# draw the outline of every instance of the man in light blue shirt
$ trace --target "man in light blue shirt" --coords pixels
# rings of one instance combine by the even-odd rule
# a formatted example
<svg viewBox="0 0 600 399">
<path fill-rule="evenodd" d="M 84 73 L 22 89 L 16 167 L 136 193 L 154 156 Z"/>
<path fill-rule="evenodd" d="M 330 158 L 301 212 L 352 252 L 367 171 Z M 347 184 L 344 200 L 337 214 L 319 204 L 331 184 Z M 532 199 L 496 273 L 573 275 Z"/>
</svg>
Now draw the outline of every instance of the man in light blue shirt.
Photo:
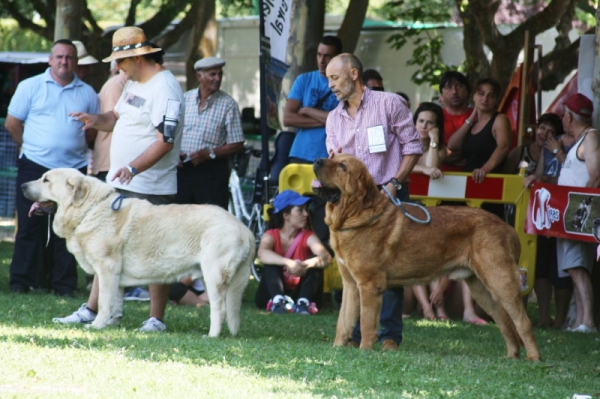
<svg viewBox="0 0 600 399">
<path fill-rule="evenodd" d="M 83 174 L 87 172 L 86 143 L 94 139 L 95 130 L 82 131 L 83 123 L 69 116 L 71 112 L 99 113 L 99 106 L 96 93 L 89 85 L 81 81 L 75 73 L 78 58 L 76 48 L 71 41 L 62 39 L 53 44 L 49 60 L 49 67 L 44 73 L 25 80 L 20 83 L 9 105 L 5 126 L 12 138 L 23 149 L 18 164 L 17 188 L 26 182 L 40 178 L 42 174 L 51 169 L 61 167 L 78 168 Z M 67 250 L 65 241 L 51 232 L 51 237 L 47 237 L 49 219 L 44 217 L 27 217 L 32 202 L 24 197 L 21 190 L 17 190 L 18 231 L 16 237 L 14 253 L 10 269 L 10 290 L 16 293 L 26 293 L 32 288 L 52 288 L 57 296 L 72 296 L 77 284 L 76 260 Z M 42 254 L 45 261 L 54 266 L 38 268 Z"/>
<path fill-rule="evenodd" d="M 289 93 L 284 110 L 283 122 L 285 126 L 298 128 L 289 156 L 305 163 L 313 163 L 316 159 L 328 156 L 325 144 L 325 124 L 329 112 L 337 106 L 338 100 L 329 88 L 328 80 L 325 75 L 326 68 L 330 60 L 342 52 L 342 44 L 339 38 L 332 36 L 324 36 L 319 43 L 317 50 L 317 58 L 318 70 L 302 74 L 297 77 Z"/>
</svg>

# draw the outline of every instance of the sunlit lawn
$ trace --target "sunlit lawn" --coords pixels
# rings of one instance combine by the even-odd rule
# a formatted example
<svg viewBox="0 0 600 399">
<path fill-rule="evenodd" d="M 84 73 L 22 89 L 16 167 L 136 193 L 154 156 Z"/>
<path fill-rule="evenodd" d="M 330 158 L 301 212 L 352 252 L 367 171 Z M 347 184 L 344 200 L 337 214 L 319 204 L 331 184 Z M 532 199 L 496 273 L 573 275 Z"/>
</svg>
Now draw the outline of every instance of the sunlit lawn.
<svg viewBox="0 0 600 399">
<path fill-rule="evenodd" d="M 219 340 L 205 337 L 209 329 L 208 309 L 168 306 L 166 320 L 168 332 L 164 334 L 141 334 L 134 331 L 148 315 L 148 303 L 125 303 L 124 317 L 119 328 L 92 331 L 82 327 L 59 326 L 51 322 L 52 317 L 71 313 L 87 299 L 83 281 L 77 299 L 63 299 L 43 294 L 11 295 L 8 289 L 8 271 L 13 244 L 0 242 L 0 397 L 111 397 L 297 398 L 308 397 L 367 398 L 571 398 L 574 393 L 585 393 L 600 397 L 600 336 L 576 334 L 551 330 L 535 330 L 544 360 L 539 363 L 505 359 L 504 343 L 495 325 L 479 327 L 459 322 L 441 323 L 412 319 L 406 320 L 404 341 L 398 353 L 383 352 L 378 348 L 368 354 L 354 349 L 331 347 L 338 313 L 331 306 L 315 316 L 272 315 L 255 308 L 251 300 L 256 284 L 250 283 L 242 310 L 242 324 L 239 336 L 232 339 L 227 330 Z M 530 306 L 530 313 L 535 319 L 535 308 Z"/>
</svg>

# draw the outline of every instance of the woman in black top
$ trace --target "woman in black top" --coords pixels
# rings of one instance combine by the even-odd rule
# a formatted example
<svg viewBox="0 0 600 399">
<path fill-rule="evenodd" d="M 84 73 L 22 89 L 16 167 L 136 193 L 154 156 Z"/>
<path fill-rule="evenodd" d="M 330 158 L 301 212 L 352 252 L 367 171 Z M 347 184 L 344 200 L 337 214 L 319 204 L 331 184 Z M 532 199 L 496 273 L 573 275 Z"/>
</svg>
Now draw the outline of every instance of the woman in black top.
<svg viewBox="0 0 600 399">
<path fill-rule="evenodd" d="M 451 151 L 461 151 L 466 161 L 464 171 L 471 172 L 476 183 L 481 183 L 488 173 L 501 173 L 503 164 L 509 151 L 512 133 L 509 120 L 504 114 L 497 112 L 497 106 L 499 101 L 500 87 L 496 81 L 490 78 L 483 78 L 476 82 L 473 98 L 474 108 L 471 115 L 449 140 L 448 147 Z"/>
</svg>

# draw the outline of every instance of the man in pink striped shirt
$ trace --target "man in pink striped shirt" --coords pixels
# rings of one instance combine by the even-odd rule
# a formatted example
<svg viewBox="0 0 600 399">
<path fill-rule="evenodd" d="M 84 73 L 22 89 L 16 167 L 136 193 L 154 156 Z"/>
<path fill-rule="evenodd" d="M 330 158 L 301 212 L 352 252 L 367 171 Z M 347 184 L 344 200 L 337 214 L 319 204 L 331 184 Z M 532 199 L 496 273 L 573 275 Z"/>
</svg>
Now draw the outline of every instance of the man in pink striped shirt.
<svg viewBox="0 0 600 399">
<path fill-rule="evenodd" d="M 340 102 L 338 106 L 329 113 L 326 124 L 326 145 L 331 158 L 335 152 L 351 154 L 363 160 L 378 186 L 385 185 L 390 192 L 402 201 L 409 201 L 407 179 L 422 153 L 421 141 L 414 125 L 411 113 L 402 97 L 393 93 L 373 91 L 365 87 L 362 78 L 362 63 L 352 54 L 341 54 L 331 60 L 326 70 L 329 86 Z M 402 340 L 402 320 L 403 288 L 388 289 L 384 294 L 380 319 L 381 328 L 378 334 L 383 350 L 397 350 Z M 358 323 L 353 334 L 353 345 L 357 347 L 360 342 L 360 331 Z"/>
</svg>

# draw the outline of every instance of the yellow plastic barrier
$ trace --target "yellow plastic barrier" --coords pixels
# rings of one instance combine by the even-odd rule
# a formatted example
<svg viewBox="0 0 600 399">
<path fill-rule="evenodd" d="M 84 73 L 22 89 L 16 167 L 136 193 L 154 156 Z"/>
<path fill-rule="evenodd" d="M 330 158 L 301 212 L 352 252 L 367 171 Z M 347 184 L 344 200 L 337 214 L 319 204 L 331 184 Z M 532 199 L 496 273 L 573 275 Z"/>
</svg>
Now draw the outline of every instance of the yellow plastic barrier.
<svg viewBox="0 0 600 399">
<path fill-rule="evenodd" d="M 487 175 L 483 183 L 479 184 L 474 183 L 470 173 L 452 172 L 445 172 L 443 179 L 431 180 L 426 176 L 412 173 L 410 177 L 411 182 L 410 187 L 411 199 L 421 201 L 427 206 L 436 206 L 442 201 L 453 201 L 465 203 L 469 206 L 480 208 L 483 203 L 494 203 L 513 204 L 515 208 L 515 229 L 519 237 L 521 245 L 521 255 L 519 261 L 522 283 L 522 296 L 528 295 L 533 287 L 535 274 L 537 236 L 524 233 L 524 230 L 529 194 L 529 189 L 523 189 L 523 177 L 518 175 L 509 175 L 493 174 Z M 281 172 L 279 178 L 279 191 L 289 189 L 295 191 L 302 195 L 314 195 L 310 184 L 315 177 L 312 165 L 298 164 L 289 164 Z M 324 292 L 342 288 L 342 281 L 335 260 L 324 271 Z"/>
</svg>

